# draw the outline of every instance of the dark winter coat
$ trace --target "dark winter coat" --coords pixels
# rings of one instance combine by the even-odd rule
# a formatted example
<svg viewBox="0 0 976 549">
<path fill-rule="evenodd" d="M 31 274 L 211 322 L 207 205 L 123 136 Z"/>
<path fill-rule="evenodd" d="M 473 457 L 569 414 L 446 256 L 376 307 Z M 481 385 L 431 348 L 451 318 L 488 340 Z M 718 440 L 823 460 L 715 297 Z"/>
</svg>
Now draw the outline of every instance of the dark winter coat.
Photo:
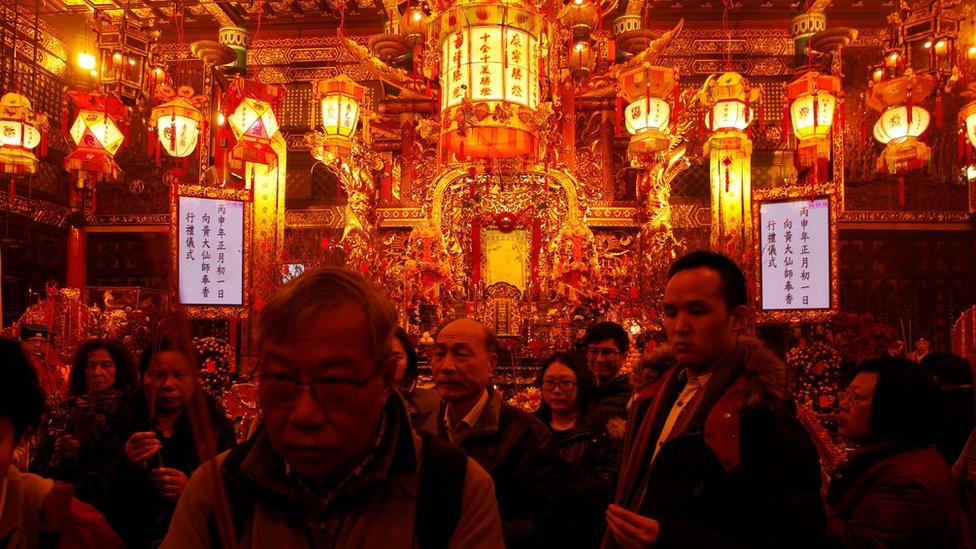
<svg viewBox="0 0 976 549">
<path fill-rule="evenodd" d="M 828 535 L 831 547 L 860 548 L 944 548 L 957 547 L 960 539 L 961 506 L 950 468 L 933 447 L 914 448 L 885 443 L 860 450 L 835 472 L 828 490 Z"/>
<path fill-rule="evenodd" d="M 627 407 L 633 394 L 633 389 L 627 374 L 622 374 L 611 380 L 606 385 L 594 387 L 587 413 L 587 422 L 596 427 L 606 426 L 608 421 L 615 417 L 626 419 L 628 415 Z"/>
<path fill-rule="evenodd" d="M 60 412 L 56 417 L 65 426 L 64 434 L 70 434 L 79 440 L 80 446 L 75 450 L 67 452 L 58 452 L 53 448 L 60 433 L 42 436 L 32 458 L 30 466 L 31 471 L 48 478 L 69 483 L 75 487 L 75 498 L 91 504 L 103 514 L 110 513 L 112 499 L 109 484 L 109 475 L 122 458 L 125 441 L 130 434 L 128 430 L 133 421 L 132 412 L 129 406 L 132 395 L 112 390 L 97 394 L 94 408 L 89 404 L 89 395 L 74 396 L 62 403 Z"/>
<path fill-rule="evenodd" d="M 453 443 L 462 449 L 491 475 L 495 488 L 506 546 L 510 549 L 525 547 L 539 547 L 559 535 L 559 511 L 568 471 L 566 467 L 553 451 L 552 437 L 547 427 L 531 415 L 502 402 L 498 393 L 489 390 L 489 399 L 476 423 L 468 433 Z M 442 402 L 436 417 L 436 434 L 445 440 L 450 440 L 445 420 L 446 402 Z"/>
<path fill-rule="evenodd" d="M 113 489 L 113 510 L 109 518 L 113 527 L 123 538 L 131 549 L 140 549 L 164 538 L 177 501 L 160 498 L 151 479 L 150 470 L 161 466 L 180 470 L 189 478 L 201 462 L 193 436 L 188 413 L 185 409 L 175 423 L 171 438 L 157 431 L 157 436 L 162 443 L 162 447 L 158 454 L 151 459 L 147 468 L 132 467 L 123 457 L 111 477 L 110 483 Z M 209 417 L 216 445 L 215 454 L 235 446 L 236 437 L 233 425 L 227 418 L 222 406 L 210 395 L 201 391 Z M 148 401 L 140 391 L 132 403 L 135 419 L 126 438 L 135 432 L 155 430 L 150 422 Z"/>
<path fill-rule="evenodd" d="M 664 423 L 686 380 L 683 369 L 675 364 L 658 379 L 639 390 L 632 406 L 616 499 L 618 505 L 659 521 L 660 533 L 656 547 L 790 547 L 819 546 L 823 543 L 824 511 L 820 496 L 821 479 L 818 452 L 795 415 L 791 400 L 789 377 L 786 367 L 757 341 L 742 337 L 732 353 L 713 367 L 699 405 L 683 429 L 672 431 L 651 465 L 652 454 Z M 666 363 L 676 361 L 668 348 L 662 348 L 653 356 L 654 361 Z M 617 547 L 611 534 L 607 534 L 604 547 Z"/>
<path fill-rule="evenodd" d="M 554 433 L 556 454 L 571 467 L 564 518 L 567 529 L 572 531 L 569 547 L 585 547 L 590 548 L 598 546 L 606 528 L 605 512 L 612 500 L 619 468 L 622 440 L 610 435 L 605 428 L 593 426 L 581 419 L 570 432 Z M 545 421 L 544 417 L 537 413 L 540 420 Z"/>
</svg>

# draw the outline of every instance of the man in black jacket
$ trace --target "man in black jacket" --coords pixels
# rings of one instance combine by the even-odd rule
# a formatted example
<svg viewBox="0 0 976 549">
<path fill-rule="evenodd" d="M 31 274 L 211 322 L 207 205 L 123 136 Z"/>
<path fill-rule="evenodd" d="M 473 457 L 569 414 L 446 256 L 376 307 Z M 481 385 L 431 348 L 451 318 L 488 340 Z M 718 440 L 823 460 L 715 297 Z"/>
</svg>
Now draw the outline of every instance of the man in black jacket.
<svg viewBox="0 0 976 549">
<path fill-rule="evenodd" d="M 627 407 L 633 392 L 627 375 L 619 373 L 629 349 L 629 338 L 623 327 L 616 323 L 607 321 L 595 324 L 588 329 L 583 340 L 589 369 L 594 375 L 595 384 L 587 416 L 590 424 L 603 430 L 613 418 L 627 419 Z"/>
<path fill-rule="evenodd" d="M 559 499 L 559 487 L 565 480 L 565 468 L 553 451 L 551 434 L 544 424 L 531 415 L 503 402 L 499 393 L 489 388 L 489 380 L 497 360 L 495 335 L 480 322 L 470 319 L 458 319 L 444 326 L 437 335 L 431 364 L 435 385 L 442 400 L 440 410 L 426 428 L 462 449 L 490 473 L 494 481 L 506 548 L 538 547 L 553 540 L 557 534 L 554 530 L 558 520 L 555 508 Z"/>
<path fill-rule="evenodd" d="M 746 284 L 741 270 L 727 257 L 711 252 L 694 252 L 674 262 L 664 294 L 664 323 L 670 346 L 656 354 L 655 360 L 672 366 L 659 378 L 637 391 L 625 440 L 624 457 L 614 505 L 607 511 L 608 533 L 603 547 L 792 547 L 819 546 L 823 541 L 825 518 L 820 497 L 820 474 L 817 450 L 794 413 L 786 367 L 757 341 L 742 336 L 748 314 Z"/>
</svg>

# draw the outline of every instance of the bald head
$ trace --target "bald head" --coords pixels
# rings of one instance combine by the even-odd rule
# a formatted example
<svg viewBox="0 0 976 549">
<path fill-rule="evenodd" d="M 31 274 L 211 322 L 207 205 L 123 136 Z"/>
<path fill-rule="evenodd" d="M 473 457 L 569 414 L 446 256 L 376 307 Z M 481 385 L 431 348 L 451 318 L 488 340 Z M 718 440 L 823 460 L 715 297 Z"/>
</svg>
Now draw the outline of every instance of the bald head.
<svg viewBox="0 0 976 549">
<path fill-rule="evenodd" d="M 480 343 L 488 354 L 495 354 L 497 347 L 497 340 L 494 332 L 481 322 L 471 318 L 461 318 L 452 321 L 442 327 L 438 334 L 438 338 L 443 334 L 465 333 L 476 334 L 480 334 Z"/>
</svg>

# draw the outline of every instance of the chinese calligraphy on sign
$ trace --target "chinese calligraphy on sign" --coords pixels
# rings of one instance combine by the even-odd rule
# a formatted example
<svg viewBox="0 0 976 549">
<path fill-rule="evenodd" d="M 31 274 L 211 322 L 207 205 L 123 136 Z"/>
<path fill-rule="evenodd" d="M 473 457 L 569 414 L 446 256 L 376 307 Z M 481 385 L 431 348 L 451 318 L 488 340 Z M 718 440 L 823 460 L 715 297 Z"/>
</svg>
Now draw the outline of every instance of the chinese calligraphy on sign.
<svg viewBox="0 0 976 549">
<path fill-rule="evenodd" d="M 763 310 L 802 310 L 831 308 L 831 256 L 830 207 L 828 198 L 806 199 L 764 203 L 760 205 L 761 273 L 761 302 Z"/>
<path fill-rule="evenodd" d="M 179 221 L 179 301 L 185 305 L 243 305 L 243 252 L 244 202 L 180 196 L 178 209 Z"/>
</svg>

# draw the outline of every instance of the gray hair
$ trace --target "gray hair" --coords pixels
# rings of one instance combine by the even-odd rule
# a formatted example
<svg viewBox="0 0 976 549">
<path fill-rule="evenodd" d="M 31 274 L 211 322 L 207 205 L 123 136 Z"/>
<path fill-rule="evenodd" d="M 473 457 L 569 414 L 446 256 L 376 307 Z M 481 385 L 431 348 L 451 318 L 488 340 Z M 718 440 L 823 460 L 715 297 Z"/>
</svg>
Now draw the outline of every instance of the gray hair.
<svg viewBox="0 0 976 549">
<path fill-rule="evenodd" d="M 317 314 L 324 310 L 341 305 L 350 304 L 362 307 L 369 331 L 371 351 L 377 363 L 386 360 L 390 353 L 393 334 L 397 326 L 395 312 L 389 300 L 369 281 L 361 275 L 341 269 L 329 268 L 306 273 L 291 281 L 273 293 L 260 313 L 257 321 L 256 348 L 260 352 L 266 340 L 285 341 Z"/>
</svg>

